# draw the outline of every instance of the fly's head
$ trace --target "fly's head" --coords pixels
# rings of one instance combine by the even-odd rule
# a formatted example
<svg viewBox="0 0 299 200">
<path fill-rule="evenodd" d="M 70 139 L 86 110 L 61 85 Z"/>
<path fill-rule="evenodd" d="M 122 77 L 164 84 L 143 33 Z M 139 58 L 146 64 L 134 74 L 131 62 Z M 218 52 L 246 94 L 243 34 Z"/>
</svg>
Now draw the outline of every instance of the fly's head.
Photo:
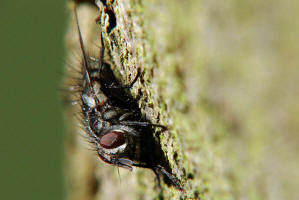
<svg viewBox="0 0 299 200">
<path fill-rule="evenodd" d="M 82 102 L 82 112 L 84 116 L 84 125 L 88 135 L 90 141 L 95 145 L 97 152 L 98 156 L 106 163 L 129 169 L 132 169 L 133 162 L 136 152 L 136 148 L 139 144 L 139 132 L 134 129 L 134 128 L 121 124 L 121 120 L 129 114 L 126 111 L 119 108 L 113 106 L 102 92 L 97 91 L 95 87 L 91 87 L 93 92 L 89 92 L 89 94 L 95 93 L 98 95 L 90 96 L 82 92 L 81 98 Z M 106 101 L 101 101 L 98 99 L 100 96 L 101 100 L 106 99 Z"/>
<path fill-rule="evenodd" d="M 134 130 L 130 130 L 130 128 L 125 126 L 119 125 L 115 125 L 110 128 L 102 132 L 100 139 L 97 144 L 97 151 L 98 155 L 104 162 L 131 170 L 134 164 L 133 160 L 136 152 L 134 151 L 136 148 L 137 138 L 131 134 L 134 134 Z"/>
</svg>

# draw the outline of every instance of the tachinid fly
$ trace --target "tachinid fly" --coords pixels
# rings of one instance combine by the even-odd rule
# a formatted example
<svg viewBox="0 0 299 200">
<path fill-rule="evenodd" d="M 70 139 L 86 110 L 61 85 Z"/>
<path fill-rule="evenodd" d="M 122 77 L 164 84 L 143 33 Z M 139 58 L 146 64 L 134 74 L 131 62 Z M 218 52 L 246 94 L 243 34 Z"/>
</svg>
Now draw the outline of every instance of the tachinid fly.
<svg viewBox="0 0 299 200">
<path fill-rule="evenodd" d="M 134 167 L 139 167 L 152 169 L 159 179 L 159 175 L 163 175 L 164 179 L 168 184 L 173 185 L 179 190 L 183 190 L 178 181 L 174 176 L 166 171 L 170 169 L 161 148 L 154 138 L 154 128 L 160 128 L 161 131 L 165 130 L 165 126 L 153 124 L 142 116 L 137 100 L 130 95 L 130 89 L 138 79 L 142 73 L 138 70 L 134 79 L 127 85 L 122 84 L 116 77 L 110 65 L 104 61 L 104 52 L 105 50 L 102 32 L 101 35 L 101 44 L 99 58 L 95 58 L 89 57 L 86 53 L 78 21 L 77 13 L 75 8 L 75 16 L 82 55 L 81 70 L 81 75 L 80 79 L 77 83 L 76 87 L 80 89 L 78 94 L 83 118 L 83 122 L 88 140 L 93 144 L 99 157 L 106 163 L 131 170 Z"/>
</svg>

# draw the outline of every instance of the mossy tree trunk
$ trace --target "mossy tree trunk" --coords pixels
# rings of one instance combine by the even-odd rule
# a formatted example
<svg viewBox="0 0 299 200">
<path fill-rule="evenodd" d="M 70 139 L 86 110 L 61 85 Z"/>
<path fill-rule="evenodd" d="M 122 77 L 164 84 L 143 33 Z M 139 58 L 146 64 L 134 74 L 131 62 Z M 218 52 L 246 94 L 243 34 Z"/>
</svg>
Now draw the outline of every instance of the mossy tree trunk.
<svg viewBox="0 0 299 200">
<path fill-rule="evenodd" d="M 75 106 L 68 108 L 66 117 L 71 125 L 67 139 L 67 164 L 66 171 L 68 190 L 68 198 L 72 200 L 81 199 L 183 199 L 187 198 L 210 199 L 264 199 L 271 196 L 272 190 L 281 195 L 296 195 L 289 190 L 275 191 L 276 186 L 267 183 L 274 172 L 267 172 L 269 163 L 280 160 L 288 151 L 272 159 L 263 159 L 271 154 L 264 145 L 275 147 L 276 143 L 271 141 L 270 134 L 275 122 L 265 122 L 267 113 L 275 112 L 274 106 L 270 106 L 261 99 L 268 98 L 277 91 L 277 87 L 270 85 L 258 86 L 266 79 L 280 80 L 284 84 L 284 79 L 279 79 L 280 70 L 278 66 L 272 70 L 272 74 L 267 76 L 265 72 L 273 57 L 286 62 L 286 58 L 270 50 L 273 46 L 277 36 L 267 43 L 263 40 L 276 24 L 284 23 L 275 18 L 277 11 L 274 7 L 270 8 L 274 16 L 266 16 L 266 7 L 251 4 L 248 0 L 240 3 L 236 0 L 232 0 L 228 3 L 193 1 L 166 0 L 162 1 L 117 0 L 100 2 L 100 9 L 85 0 L 78 4 L 79 21 L 85 45 L 89 51 L 98 52 L 100 44 L 100 34 L 102 30 L 105 46 L 109 53 L 108 57 L 120 73 L 123 80 L 127 83 L 135 77 L 138 67 L 144 73 L 131 90 L 134 96 L 141 94 L 139 105 L 144 115 L 153 123 L 167 125 L 170 129 L 159 135 L 160 144 L 172 168 L 172 173 L 182 181 L 186 192 L 183 193 L 162 183 L 162 190 L 157 189 L 155 179 L 151 171 L 143 169 L 136 169 L 132 172 L 119 168 L 120 176 L 116 167 L 106 165 L 95 156 L 95 152 L 87 150 L 83 137 L 79 136 L 78 120 L 71 116 L 80 109 Z M 78 56 L 74 56 L 74 52 L 80 55 L 79 43 L 73 15 L 73 1 L 69 2 L 70 21 L 66 40 L 69 53 L 68 58 L 73 68 L 80 68 Z M 288 176 L 278 177 L 280 181 L 289 181 L 294 172 L 289 172 Z M 255 17 L 247 13 L 239 13 L 243 10 L 252 9 Z M 273 20 L 271 24 L 257 20 L 260 18 Z M 292 169 L 299 165 L 297 161 L 288 166 Z M 291 123 L 294 118 L 290 118 L 284 123 Z M 96 18 L 100 19 L 100 25 L 95 23 Z M 65 82 L 69 84 L 72 80 L 66 78 Z M 278 98 L 277 103 L 282 103 L 283 99 Z M 256 111 L 249 108 L 257 105 Z M 261 54 L 251 50 L 261 50 Z M 258 31 L 265 26 L 264 32 Z M 73 71 L 65 70 L 68 75 Z M 295 126 L 293 132 L 299 129 Z"/>
</svg>

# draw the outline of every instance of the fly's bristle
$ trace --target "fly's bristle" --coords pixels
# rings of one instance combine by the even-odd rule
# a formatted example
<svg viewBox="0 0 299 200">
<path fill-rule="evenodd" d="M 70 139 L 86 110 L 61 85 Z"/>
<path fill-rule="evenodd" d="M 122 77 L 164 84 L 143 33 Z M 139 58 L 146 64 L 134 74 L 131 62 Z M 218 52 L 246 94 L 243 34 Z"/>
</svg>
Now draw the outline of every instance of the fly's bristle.
<svg viewBox="0 0 299 200">
<path fill-rule="evenodd" d="M 88 86 L 89 84 L 89 87 L 91 83 L 89 73 L 89 66 L 87 58 L 87 55 L 85 49 L 81 32 L 80 28 L 79 23 L 78 17 L 76 4 L 75 3 L 74 11 L 76 24 L 78 33 L 79 41 L 80 46 L 82 54 L 82 69 L 83 75 Z"/>
</svg>

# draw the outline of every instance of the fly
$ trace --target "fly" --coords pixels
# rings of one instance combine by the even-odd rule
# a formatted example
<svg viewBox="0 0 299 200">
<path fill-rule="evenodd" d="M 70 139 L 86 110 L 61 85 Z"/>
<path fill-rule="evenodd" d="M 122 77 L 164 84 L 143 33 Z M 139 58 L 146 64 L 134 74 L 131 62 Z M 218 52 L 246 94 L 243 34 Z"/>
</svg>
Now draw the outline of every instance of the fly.
<svg viewBox="0 0 299 200">
<path fill-rule="evenodd" d="M 79 99 L 86 134 L 89 141 L 93 144 L 100 159 L 106 163 L 131 170 L 135 167 L 147 168 L 153 170 L 159 180 L 159 175 L 163 175 L 164 179 L 168 183 L 183 191 L 178 180 L 172 174 L 166 171 L 170 169 L 159 144 L 154 140 L 154 128 L 160 128 L 162 132 L 166 127 L 161 125 L 153 124 L 142 116 L 137 100 L 131 95 L 130 90 L 134 84 L 138 80 L 142 73 L 138 70 L 135 77 L 130 84 L 125 85 L 118 81 L 111 68 L 110 64 L 104 62 L 104 52 L 105 50 L 102 32 L 101 35 L 101 43 L 99 59 L 93 58 L 88 56 L 85 49 L 78 21 L 77 13 L 75 8 L 75 17 L 82 56 L 81 67 L 81 77 L 75 87 L 80 88 L 79 93 Z"/>
</svg>

